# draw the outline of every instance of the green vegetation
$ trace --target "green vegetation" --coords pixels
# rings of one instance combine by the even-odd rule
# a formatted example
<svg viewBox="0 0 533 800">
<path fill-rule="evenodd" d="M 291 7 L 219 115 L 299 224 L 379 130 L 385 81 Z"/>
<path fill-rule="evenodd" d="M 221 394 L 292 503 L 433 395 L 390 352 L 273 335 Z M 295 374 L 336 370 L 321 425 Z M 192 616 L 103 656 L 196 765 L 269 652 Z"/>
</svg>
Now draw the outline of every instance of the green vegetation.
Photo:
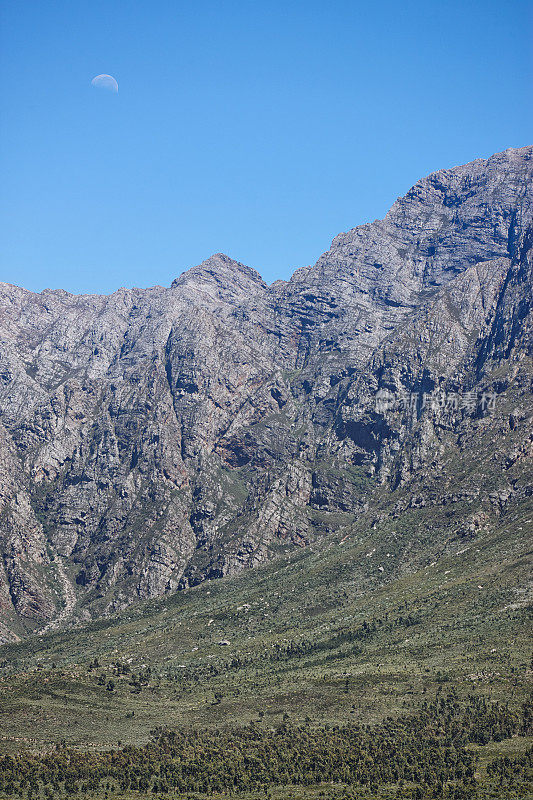
<svg viewBox="0 0 533 800">
<path fill-rule="evenodd" d="M 313 727 L 307 725 L 296 727 L 284 724 L 272 730 L 251 723 L 248 727 L 175 731 L 162 729 L 152 732 L 152 741 L 143 747 L 131 747 L 95 753 L 83 753 L 60 746 L 54 753 L 5 757 L 0 762 L 0 790 L 7 795 L 52 797 L 57 794 L 97 796 L 110 788 L 143 794 L 196 793 L 209 796 L 219 793 L 243 793 L 263 790 L 268 797 L 270 786 L 314 786 L 322 784 L 338 784 L 361 787 L 377 797 L 381 787 L 397 786 L 396 798 L 434 797 L 464 799 L 487 796 L 486 787 L 476 779 L 476 755 L 464 746 L 470 742 L 485 744 L 526 732 L 527 716 L 514 714 L 508 709 L 473 697 L 462 703 L 452 694 L 425 705 L 417 715 L 388 719 L 374 727 L 354 725 Z M 487 766 L 486 775 L 505 787 L 519 790 L 526 785 L 531 764 L 531 749 L 515 759 L 497 758 Z"/>
</svg>

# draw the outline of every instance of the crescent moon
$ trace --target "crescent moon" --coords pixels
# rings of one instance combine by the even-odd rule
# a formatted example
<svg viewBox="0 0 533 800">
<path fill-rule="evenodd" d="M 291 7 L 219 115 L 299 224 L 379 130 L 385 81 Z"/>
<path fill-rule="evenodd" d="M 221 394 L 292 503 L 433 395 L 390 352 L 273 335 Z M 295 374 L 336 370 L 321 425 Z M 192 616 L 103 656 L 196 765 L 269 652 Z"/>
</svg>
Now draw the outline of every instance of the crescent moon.
<svg viewBox="0 0 533 800">
<path fill-rule="evenodd" d="M 106 74 L 101 74 L 96 76 L 92 79 L 91 83 L 95 88 L 102 89 L 116 93 L 119 91 L 118 83 L 114 77 L 110 75 Z"/>
</svg>

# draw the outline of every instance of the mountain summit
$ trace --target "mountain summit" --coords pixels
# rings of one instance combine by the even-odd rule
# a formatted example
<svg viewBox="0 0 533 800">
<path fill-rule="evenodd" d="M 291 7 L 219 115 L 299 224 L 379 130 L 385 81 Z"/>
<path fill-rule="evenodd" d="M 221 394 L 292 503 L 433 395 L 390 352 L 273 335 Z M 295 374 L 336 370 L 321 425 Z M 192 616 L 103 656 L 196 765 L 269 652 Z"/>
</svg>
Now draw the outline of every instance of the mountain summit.
<svg viewBox="0 0 533 800">
<path fill-rule="evenodd" d="M 200 291 L 208 291 L 211 286 L 215 291 L 214 297 L 219 300 L 235 299 L 246 299 L 258 288 L 266 288 L 266 285 L 259 274 L 254 270 L 234 260 L 221 252 L 213 255 L 199 265 L 188 270 L 173 281 L 171 288 L 188 287 Z"/>
</svg>

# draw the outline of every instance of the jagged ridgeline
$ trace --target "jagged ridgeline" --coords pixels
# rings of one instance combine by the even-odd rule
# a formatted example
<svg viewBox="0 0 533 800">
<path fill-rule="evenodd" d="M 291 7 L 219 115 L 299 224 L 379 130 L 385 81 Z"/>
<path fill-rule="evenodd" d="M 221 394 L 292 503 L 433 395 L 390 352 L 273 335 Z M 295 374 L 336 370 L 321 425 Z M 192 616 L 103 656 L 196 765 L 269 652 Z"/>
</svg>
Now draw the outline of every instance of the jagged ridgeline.
<svg viewBox="0 0 533 800">
<path fill-rule="evenodd" d="M 402 488 L 410 486 L 412 508 L 467 502 L 463 533 L 488 529 L 527 489 L 521 478 L 531 447 L 531 276 L 533 148 L 526 147 L 429 175 L 395 203 L 385 218 L 339 235 L 315 266 L 298 269 L 290 280 L 267 286 L 255 271 L 219 253 L 181 276 L 168 288 L 120 290 L 109 296 L 75 296 L 56 289 L 34 294 L 9 284 L 0 284 L 0 536 L 3 558 L 0 585 L 4 640 L 72 618 L 85 619 L 265 562 L 285 549 L 323 540 L 341 529 L 347 532 L 367 510 L 396 501 Z M 463 476 L 460 464 L 473 447 L 482 450 Z M 446 544 L 440 539 L 431 545 L 436 552 Z"/>
</svg>

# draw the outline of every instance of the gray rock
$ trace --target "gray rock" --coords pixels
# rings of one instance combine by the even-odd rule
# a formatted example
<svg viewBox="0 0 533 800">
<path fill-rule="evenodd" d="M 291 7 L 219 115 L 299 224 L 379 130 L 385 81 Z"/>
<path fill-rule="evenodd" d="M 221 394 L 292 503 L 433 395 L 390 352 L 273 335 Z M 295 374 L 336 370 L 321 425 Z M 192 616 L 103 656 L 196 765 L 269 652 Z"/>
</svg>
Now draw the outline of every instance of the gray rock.
<svg viewBox="0 0 533 800">
<path fill-rule="evenodd" d="M 533 239 L 532 146 L 428 176 L 397 201 L 384 219 L 339 235 L 315 266 L 297 270 L 291 279 L 267 286 L 256 272 L 220 253 L 183 274 L 169 288 L 121 289 L 109 296 L 75 296 L 57 289 L 35 294 L 8 284 L 0 284 L 0 543 L 3 557 L 0 584 L 1 635 L 122 609 L 135 599 L 153 597 L 259 564 L 287 546 L 301 546 L 349 524 L 372 504 L 379 485 L 392 492 L 430 470 L 440 470 L 452 448 L 462 446 L 476 426 L 493 424 L 479 405 L 482 393 L 501 393 L 514 386 L 516 405 L 506 410 L 505 426 L 530 426 L 531 388 L 524 358 L 532 352 L 531 293 L 531 247 Z M 445 397 L 472 392 L 475 408 L 424 405 L 421 400 L 440 388 Z M 503 457 L 509 468 L 529 455 L 532 441 L 525 434 L 524 449 L 516 446 Z M 417 486 L 416 507 L 442 501 Z"/>
</svg>

